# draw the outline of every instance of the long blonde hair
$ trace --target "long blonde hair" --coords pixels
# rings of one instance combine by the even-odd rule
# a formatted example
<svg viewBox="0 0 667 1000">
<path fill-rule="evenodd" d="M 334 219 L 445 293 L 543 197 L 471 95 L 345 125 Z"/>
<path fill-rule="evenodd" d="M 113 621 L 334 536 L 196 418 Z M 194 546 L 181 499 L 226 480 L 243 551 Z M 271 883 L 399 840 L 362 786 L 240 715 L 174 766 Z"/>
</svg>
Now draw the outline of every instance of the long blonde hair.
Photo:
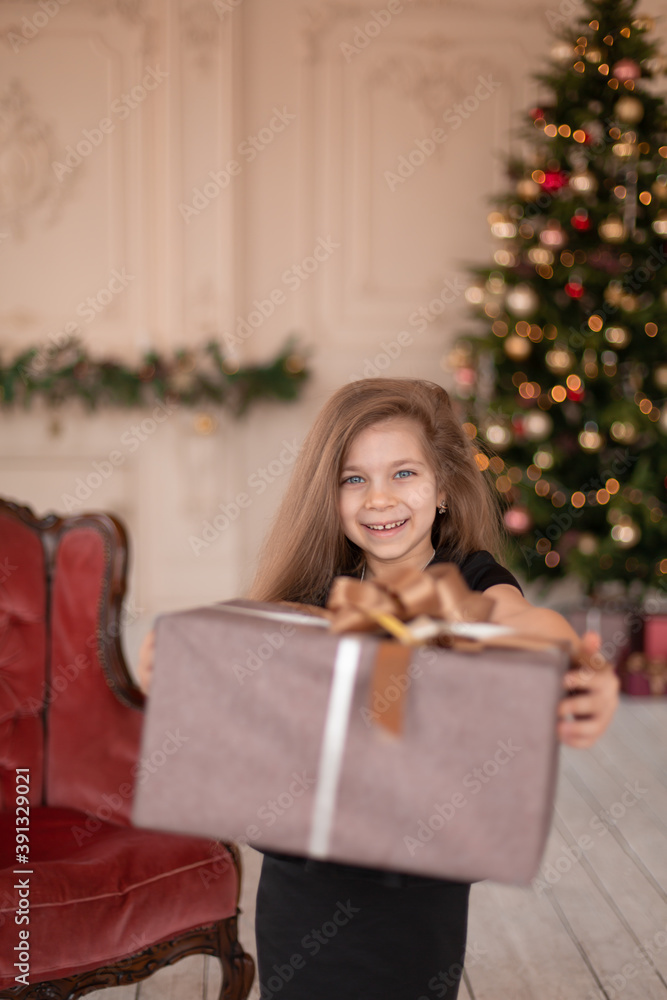
<svg viewBox="0 0 667 1000">
<path fill-rule="evenodd" d="M 303 443 L 290 482 L 262 550 L 258 570 L 248 597 L 264 601 L 287 600 L 323 604 L 335 575 L 358 575 L 364 559 L 361 549 L 346 538 L 342 529 L 338 507 L 340 473 L 351 443 L 362 430 L 381 421 L 399 417 L 415 419 L 422 431 L 425 450 L 436 476 L 436 487 L 447 495 L 448 513 L 434 516 L 432 539 L 435 549 L 443 547 L 454 562 L 466 554 L 480 549 L 497 550 L 500 535 L 498 508 L 488 482 L 476 464 L 474 446 L 464 432 L 454 412 L 447 391 L 433 382 L 406 378 L 372 378 L 354 381 L 337 390 L 323 407 Z"/>
</svg>

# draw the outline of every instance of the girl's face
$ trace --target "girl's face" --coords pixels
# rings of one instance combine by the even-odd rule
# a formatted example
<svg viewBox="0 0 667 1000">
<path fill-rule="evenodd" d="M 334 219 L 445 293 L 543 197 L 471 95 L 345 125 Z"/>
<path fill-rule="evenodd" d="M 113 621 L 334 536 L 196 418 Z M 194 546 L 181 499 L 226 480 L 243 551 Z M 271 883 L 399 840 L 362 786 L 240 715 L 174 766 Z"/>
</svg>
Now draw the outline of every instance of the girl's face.
<svg viewBox="0 0 667 1000">
<path fill-rule="evenodd" d="M 409 418 L 393 418 L 373 425 L 360 432 L 351 444 L 341 473 L 339 491 L 339 508 L 342 526 L 346 537 L 363 549 L 367 563 L 367 576 L 381 576 L 383 569 L 397 567 L 422 570 L 432 555 L 431 532 L 438 503 L 445 499 L 442 491 L 438 493 L 435 474 L 424 452 L 419 425 Z"/>
</svg>

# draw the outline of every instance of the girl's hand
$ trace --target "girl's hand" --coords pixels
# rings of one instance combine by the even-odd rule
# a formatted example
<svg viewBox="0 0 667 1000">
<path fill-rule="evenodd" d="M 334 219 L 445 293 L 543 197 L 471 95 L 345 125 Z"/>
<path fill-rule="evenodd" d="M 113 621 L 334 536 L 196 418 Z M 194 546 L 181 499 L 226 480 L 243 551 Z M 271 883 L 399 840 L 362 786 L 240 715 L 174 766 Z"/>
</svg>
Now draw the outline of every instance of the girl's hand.
<svg viewBox="0 0 667 1000">
<path fill-rule="evenodd" d="M 590 631 L 582 637 L 574 651 L 572 666 L 564 677 L 564 688 L 571 693 L 559 703 L 557 731 L 558 739 L 564 744 L 578 748 L 590 747 L 608 727 L 619 701 L 619 680 L 612 665 L 599 652 L 600 636 Z"/>
<path fill-rule="evenodd" d="M 141 645 L 139 653 L 139 659 L 137 668 L 138 684 L 143 693 L 147 696 L 152 678 L 155 643 L 155 633 L 152 629 L 144 638 Z"/>
</svg>

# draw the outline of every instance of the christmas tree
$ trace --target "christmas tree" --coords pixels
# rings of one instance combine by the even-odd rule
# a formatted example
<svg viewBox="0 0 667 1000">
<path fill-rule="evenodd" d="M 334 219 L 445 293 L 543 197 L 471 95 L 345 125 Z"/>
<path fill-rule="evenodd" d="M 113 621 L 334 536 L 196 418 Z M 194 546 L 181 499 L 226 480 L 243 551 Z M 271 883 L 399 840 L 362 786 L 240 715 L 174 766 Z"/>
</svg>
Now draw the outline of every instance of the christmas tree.
<svg viewBox="0 0 667 1000">
<path fill-rule="evenodd" d="M 642 589 L 667 582 L 667 400 L 667 106 L 652 82 L 665 73 L 665 62 L 651 38 L 653 19 L 636 14 L 636 0 L 584 0 L 581 19 L 558 33 L 546 72 L 537 76 L 544 99 L 524 117 L 520 133 L 523 152 L 508 161 L 509 191 L 496 201 L 488 222 L 499 243 L 492 268 L 474 269 L 475 281 L 466 293 L 473 316 L 471 329 L 450 354 L 469 434 L 478 444 L 478 464 L 493 475 L 496 489 L 506 501 L 504 523 L 516 541 L 514 566 L 526 579 L 575 573 L 590 592 L 607 580 L 638 581 Z"/>
</svg>

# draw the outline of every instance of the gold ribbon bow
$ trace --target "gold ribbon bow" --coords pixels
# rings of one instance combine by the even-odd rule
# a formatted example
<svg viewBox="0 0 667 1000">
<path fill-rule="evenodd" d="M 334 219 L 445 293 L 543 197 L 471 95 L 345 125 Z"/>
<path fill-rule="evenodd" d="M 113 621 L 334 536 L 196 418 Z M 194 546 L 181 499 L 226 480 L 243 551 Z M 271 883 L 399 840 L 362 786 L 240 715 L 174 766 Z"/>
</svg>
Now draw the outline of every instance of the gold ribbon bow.
<svg viewBox="0 0 667 1000">
<path fill-rule="evenodd" d="M 472 592 L 467 586 L 457 566 L 453 564 L 437 564 L 421 572 L 416 570 L 400 571 L 382 582 L 356 580 L 348 577 L 338 577 L 334 580 L 326 607 L 334 612 L 331 622 L 331 631 L 338 633 L 354 631 L 377 631 L 380 626 L 406 645 L 422 644 L 404 623 L 422 615 L 448 622 L 475 621 L 487 621 L 494 601 L 481 593 Z"/>
</svg>

